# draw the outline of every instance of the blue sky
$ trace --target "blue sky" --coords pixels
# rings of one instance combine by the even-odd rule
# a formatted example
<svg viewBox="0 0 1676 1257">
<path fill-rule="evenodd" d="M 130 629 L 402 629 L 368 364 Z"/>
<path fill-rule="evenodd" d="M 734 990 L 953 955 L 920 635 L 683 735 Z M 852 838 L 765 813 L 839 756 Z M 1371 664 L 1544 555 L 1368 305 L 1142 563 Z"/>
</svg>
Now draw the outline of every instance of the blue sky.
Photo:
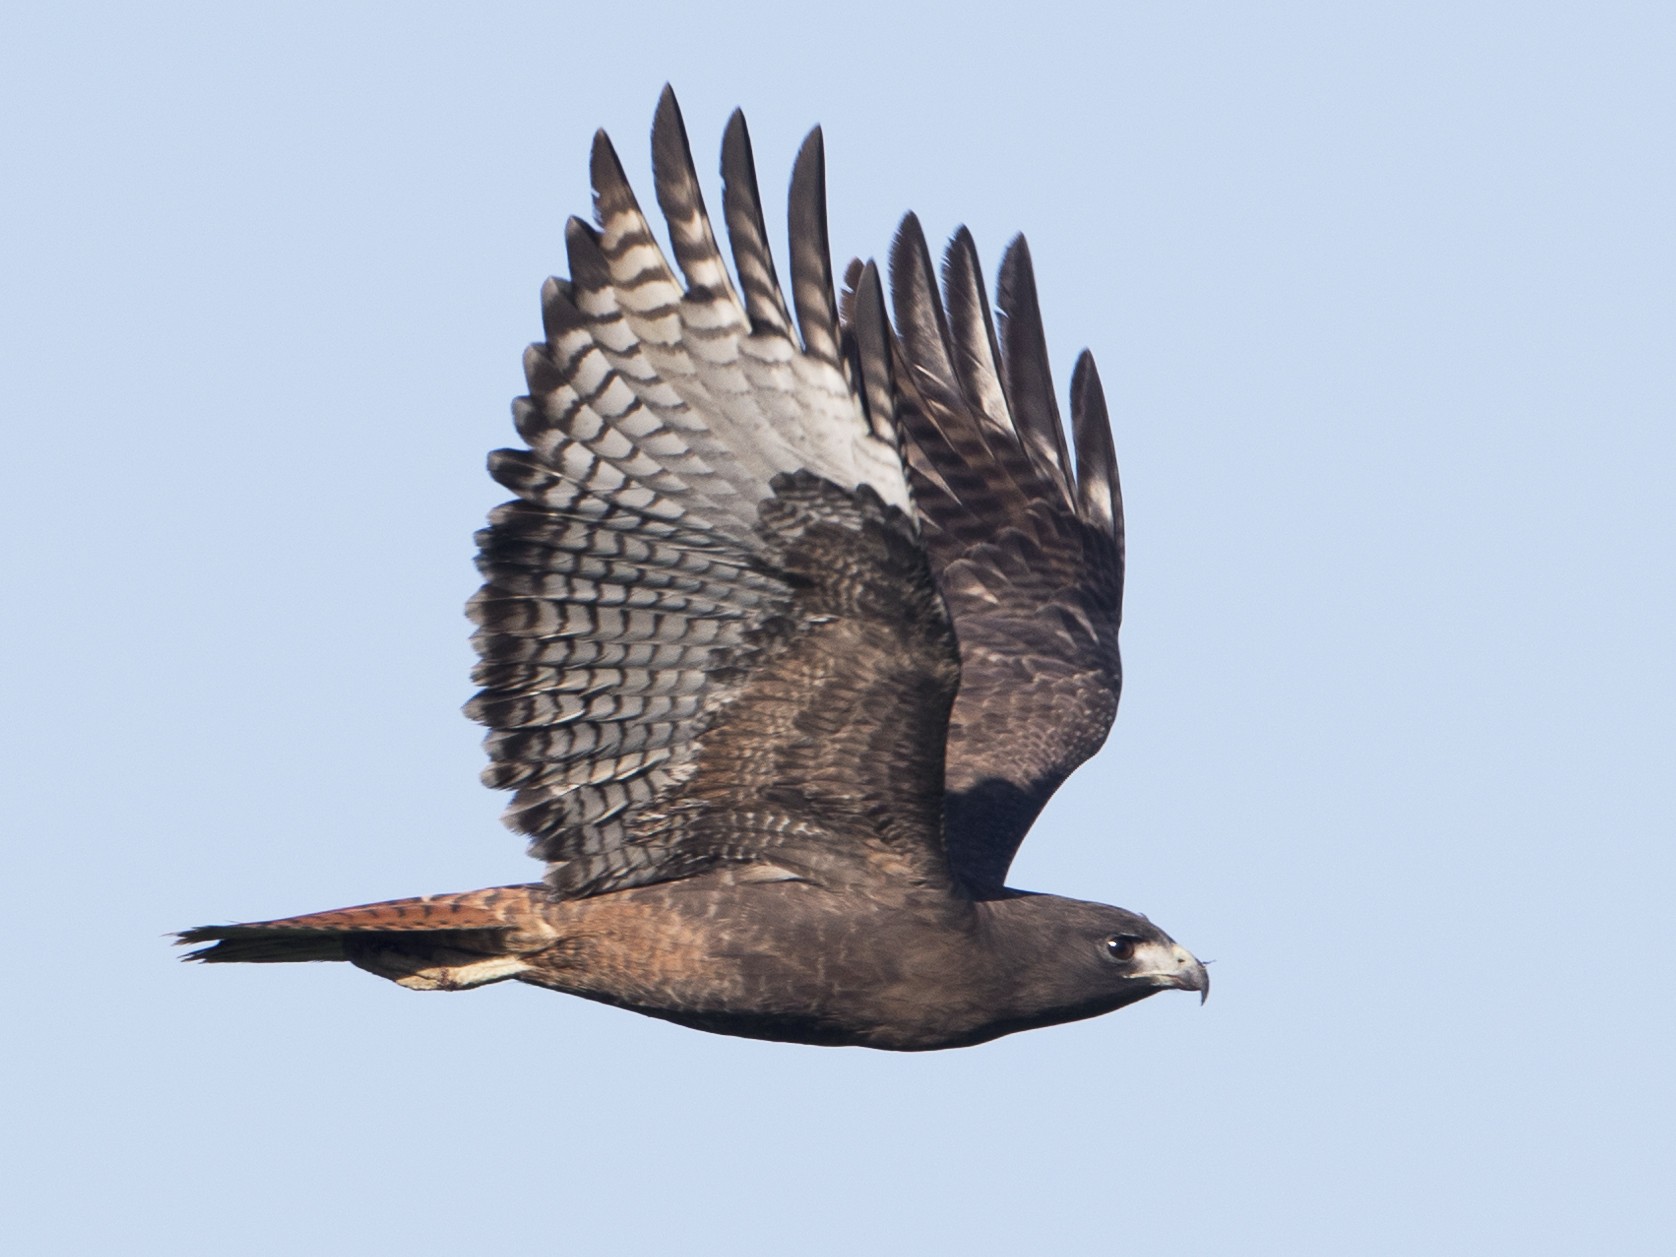
<svg viewBox="0 0 1676 1257">
<path fill-rule="evenodd" d="M 992 15 L 963 6 L 567 5 L 13 6 L 0 56 L 0 564 L 9 1066 L 0 1121 L 0 1241 L 29 1254 L 1062 1252 L 1316 1254 L 1663 1253 L 1672 1231 L 1672 913 L 1676 203 L 1669 5 L 1041 3 Z M 1061 793 L 1022 852 L 1014 882 L 1139 909 L 1216 967 L 1210 1003 L 1166 995 L 1105 1019 L 919 1058 L 717 1039 L 526 988 L 418 996 L 342 966 L 188 969 L 165 944 L 168 929 L 532 878 L 477 774 L 479 731 L 466 721 L 471 533 L 502 493 L 481 471 L 484 451 L 506 442 L 541 279 L 563 266 L 563 218 L 587 210 L 586 145 L 606 125 L 643 188 L 651 108 L 673 80 L 707 170 L 733 105 L 749 114 L 766 200 L 777 208 L 801 133 L 826 126 L 834 252 L 880 256 L 909 207 L 934 239 L 969 223 L 991 272 L 1013 231 L 1029 232 L 1061 388 L 1079 347 L 1094 348 L 1111 398 L 1130 517 L 1125 694 L 1109 747 Z"/>
</svg>

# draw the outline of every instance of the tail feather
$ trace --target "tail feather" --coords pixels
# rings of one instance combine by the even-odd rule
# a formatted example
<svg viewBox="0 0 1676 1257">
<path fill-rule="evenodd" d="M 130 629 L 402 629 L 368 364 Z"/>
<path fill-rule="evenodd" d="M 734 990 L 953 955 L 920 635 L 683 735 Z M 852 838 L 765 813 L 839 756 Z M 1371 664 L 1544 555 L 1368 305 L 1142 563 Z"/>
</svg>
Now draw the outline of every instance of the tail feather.
<svg viewBox="0 0 1676 1257">
<path fill-rule="evenodd" d="M 457 989 L 518 976 L 526 968 L 521 957 L 552 943 L 552 932 L 544 928 L 537 902 L 547 897 L 544 885 L 532 884 L 381 902 L 275 920 L 188 929 L 176 935 L 178 945 L 201 945 L 182 958 L 208 963 L 346 961 L 415 989 Z"/>
</svg>

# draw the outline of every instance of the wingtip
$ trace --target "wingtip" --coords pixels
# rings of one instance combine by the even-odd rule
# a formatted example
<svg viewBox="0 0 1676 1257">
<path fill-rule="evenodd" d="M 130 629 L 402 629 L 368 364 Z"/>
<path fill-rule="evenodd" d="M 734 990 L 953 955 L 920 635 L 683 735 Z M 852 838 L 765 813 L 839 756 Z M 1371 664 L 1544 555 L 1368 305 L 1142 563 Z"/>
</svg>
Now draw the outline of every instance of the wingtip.
<svg viewBox="0 0 1676 1257">
<path fill-rule="evenodd" d="M 873 259 L 868 259 L 864 262 L 854 258 L 846 271 L 846 281 L 853 280 L 858 309 L 865 308 L 871 311 L 875 309 L 881 318 L 884 311 L 879 268 Z"/>
<path fill-rule="evenodd" d="M 1027 279 L 1034 284 L 1033 263 L 1027 238 L 1024 233 L 1018 232 L 1010 239 L 1004 249 L 999 274 L 1001 283 L 1005 284 L 1009 276 L 1019 279 Z"/>
<path fill-rule="evenodd" d="M 1018 318 L 1033 320 L 1040 326 L 1039 306 L 1033 262 L 1026 236 L 1022 232 L 1013 236 L 1004 249 L 997 277 L 997 306 L 1003 320 Z M 1005 351 L 1007 338 L 1003 334 L 1003 350 Z"/>
<path fill-rule="evenodd" d="M 968 226 L 964 224 L 958 224 L 952 233 L 944 252 L 942 270 L 945 290 L 951 290 L 957 280 L 963 280 L 968 273 L 981 274 L 975 240 Z M 977 292 L 982 293 L 981 281 L 976 284 Z"/>
<path fill-rule="evenodd" d="M 749 130 L 745 114 L 742 108 L 736 107 L 729 115 L 723 133 L 723 146 L 724 160 L 727 155 L 742 150 L 748 157 L 750 143 Z"/>
<path fill-rule="evenodd" d="M 573 284 L 585 290 L 601 290 L 610 285 L 609 268 L 602 253 L 599 230 L 581 217 L 573 216 L 567 220 L 564 235 L 570 278 Z"/>
<path fill-rule="evenodd" d="M 1083 399 L 1098 403 L 1104 409 L 1104 395 L 1095 359 L 1091 350 L 1085 347 L 1080 351 L 1074 364 L 1071 383 L 1071 395 L 1074 404 Z"/>
<path fill-rule="evenodd" d="M 655 175 L 662 161 L 672 159 L 679 160 L 680 156 L 688 152 L 687 133 L 678 101 L 672 88 L 666 84 L 655 108 L 652 129 L 652 144 Z"/>
<path fill-rule="evenodd" d="M 809 131 L 800 145 L 793 162 L 790 197 L 794 207 L 801 201 L 818 200 L 824 214 L 825 179 L 824 139 L 820 125 L 816 125 Z"/>
<path fill-rule="evenodd" d="M 1076 456 L 1077 497 L 1079 513 L 1087 523 L 1101 525 L 1116 538 L 1120 555 L 1123 541 L 1122 495 L 1108 408 L 1094 354 L 1086 348 L 1077 357 L 1071 380 L 1071 413 Z"/>
<path fill-rule="evenodd" d="M 614 199 L 626 196 L 632 200 L 632 195 L 620 157 L 608 133 L 602 128 L 595 132 L 590 153 L 589 170 L 596 206 L 603 209 L 608 198 Z"/>
<path fill-rule="evenodd" d="M 902 217 L 894 234 L 889 253 L 889 271 L 893 296 L 930 269 L 930 253 L 923 227 L 916 213 L 910 210 Z M 931 294 L 935 296 L 934 285 Z"/>
</svg>

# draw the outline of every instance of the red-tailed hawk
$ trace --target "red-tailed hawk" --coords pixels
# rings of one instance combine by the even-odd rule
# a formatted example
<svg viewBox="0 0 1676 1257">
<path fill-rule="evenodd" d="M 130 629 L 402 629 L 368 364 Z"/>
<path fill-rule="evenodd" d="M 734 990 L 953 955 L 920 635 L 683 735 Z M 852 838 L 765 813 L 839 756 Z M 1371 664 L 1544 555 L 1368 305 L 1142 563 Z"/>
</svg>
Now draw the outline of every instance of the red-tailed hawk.
<svg viewBox="0 0 1676 1257">
<path fill-rule="evenodd" d="M 909 1050 L 949 1047 L 1111 1011 L 1164 989 L 1208 990 L 1205 967 L 1142 916 L 1114 907 L 1005 888 L 1005 875 L 1024 834 L 1059 783 L 1103 743 L 1117 706 L 1124 529 L 1106 408 L 1091 356 L 1080 357 L 1071 384 L 1074 467 L 1053 393 L 1029 255 L 1021 237 L 1004 254 L 993 319 L 970 235 L 957 232 L 946 256 L 941 295 L 919 222 L 906 218 L 890 252 L 890 319 L 876 266 L 852 264 L 840 303 L 829 264 L 820 131 L 804 142 L 790 182 L 790 306 L 769 253 L 745 119 L 735 112 L 723 140 L 724 216 L 735 264 L 731 275 L 711 231 L 674 94 L 665 90 L 653 127 L 654 184 L 681 277 L 672 272 L 602 132 L 591 157 L 598 228 L 572 218 L 566 232 L 570 276 L 543 289 L 545 337 L 525 353 L 529 394 L 514 405 L 522 447 L 492 454 L 490 473 L 515 494 L 478 535 L 484 586 L 471 602 L 481 690 L 466 710 L 489 728 L 487 785 L 515 791 L 506 818 L 547 865 L 544 881 L 182 933 L 204 962 L 344 960 L 413 988 L 454 990 L 513 978 L 711 1031 L 789 1041 Z"/>
</svg>

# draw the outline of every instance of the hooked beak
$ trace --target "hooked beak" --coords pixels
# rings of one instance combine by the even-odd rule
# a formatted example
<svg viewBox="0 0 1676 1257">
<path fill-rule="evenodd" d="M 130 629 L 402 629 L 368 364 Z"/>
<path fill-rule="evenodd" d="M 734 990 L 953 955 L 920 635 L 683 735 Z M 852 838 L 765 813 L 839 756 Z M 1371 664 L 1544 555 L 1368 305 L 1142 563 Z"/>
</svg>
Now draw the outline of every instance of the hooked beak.
<svg viewBox="0 0 1676 1257">
<path fill-rule="evenodd" d="M 1178 944 L 1170 943 L 1157 945 L 1157 961 L 1152 974 L 1158 985 L 1169 988 L 1196 991 L 1200 994 L 1202 1005 L 1208 997 L 1210 982 L 1206 966 Z"/>
<path fill-rule="evenodd" d="M 1210 980 L 1206 966 L 1183 950 L 1184 955 L 1190 963 L 1184 975 L 1184 988 L 1199 991 L 1201 1006 L 1207 1000 L 1210 987 Z"/>
</svg>

